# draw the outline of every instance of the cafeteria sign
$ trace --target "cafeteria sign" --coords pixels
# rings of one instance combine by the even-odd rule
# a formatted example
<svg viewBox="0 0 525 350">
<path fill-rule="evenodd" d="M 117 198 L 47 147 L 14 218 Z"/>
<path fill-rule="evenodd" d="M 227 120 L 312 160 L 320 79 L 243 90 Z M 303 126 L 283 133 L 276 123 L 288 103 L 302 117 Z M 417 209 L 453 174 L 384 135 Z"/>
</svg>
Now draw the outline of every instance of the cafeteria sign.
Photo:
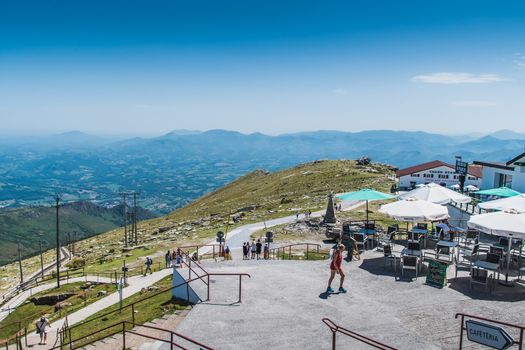
<svg viewBox="0 0 525 350">
<path fill-rule="evenodd" d="M 467 175 L 468 171 L 468 162 L 465 162 L 458 159 L 457 161 L 456 159 L 456 164 L 455 169 L 456 173 L 463 175 Z"/>
<path fill-rule="evenodd" d="M 512 338 L 503 328 L 471 320 L 467 320 L 466 323 L 467 337 L 470 341 L 485 345 L 492 348 L 501 350 L 506 349 L 514 343 Z"/>
<path fill-rule="evenodd" d="M 430 260 L 427 274 L 426 279 L 426 284 L 434 287 L 441 288 L 445 287 L 446 281 L 446 275 L 448 264 L 435 260 Z"/>
</svg>

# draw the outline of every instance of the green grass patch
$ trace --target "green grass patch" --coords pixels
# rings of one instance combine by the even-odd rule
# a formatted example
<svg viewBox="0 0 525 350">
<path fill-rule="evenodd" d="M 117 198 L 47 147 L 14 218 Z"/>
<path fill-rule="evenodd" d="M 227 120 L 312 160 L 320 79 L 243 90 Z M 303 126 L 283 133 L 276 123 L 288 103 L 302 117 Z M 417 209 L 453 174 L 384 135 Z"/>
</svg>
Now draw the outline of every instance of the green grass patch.
<svg viewBox="0 0 525 350">
<path fill-rule="evenodd" d="M 71 337 L 74 341 L 74 347 L 81 346 L 95 340 L 103 338 L 117 331 L 122 331 L 122 325 L 104 330 L 92 336 L 89 335 L 94 332 L 122 321 L 132 321 L 132 309 L 129 305 L 157 293 L 159 294 L 135 305 L 135 312 L 134 317 L 135 323 L 142 324 L 167 314 L 171 314 L 178 310 L 182 310 L 187 308 L 187 304 L 173 299 L 171 290 L 164 292 L 158 293 L 172 286 L 172 276 L 169 276 L 154 284 L 152 289 L 144 292 L 136 294 L 124 300 L 122 310 L 118 303 L 93 315 L 80 324 L 71 328 Z M 66 335 L 66 340 L 69 339 L 69 331 Z M 100 318 L 99 317 L 109 313 L 110 314 Z M 127 328 L 131 329 L 131 325 Z"/>
<path fill-rule="evenodd" d="M 85 285 L 85 282 L 78 282 L 70 284 L 62 285 L 58 290 L 56 288 L 38 293 L 32 297 L 36 297 L 66 293 L 75 293 L 75 295 L 61 302 L 65 306 L 56 312 L 54 305 L 37 305 L 28 300 L 0 322 L 0 339 L 6 338 L 16 333 L 19 329 L 18 321 L 22 330 L 27 326 L 28 332 L 35 331 L 35 323 L 41 315 L 45 315 L 51 322 L 58 320 L 66 315 L 76 311 L 102 298 L 104 296 L 98 296 L 99 291 L 105 291 L 108 295 L 116 290 L 116 286 L 107 284 L 97 284 L 84 291 L 80 287 Z"/>
</svg>

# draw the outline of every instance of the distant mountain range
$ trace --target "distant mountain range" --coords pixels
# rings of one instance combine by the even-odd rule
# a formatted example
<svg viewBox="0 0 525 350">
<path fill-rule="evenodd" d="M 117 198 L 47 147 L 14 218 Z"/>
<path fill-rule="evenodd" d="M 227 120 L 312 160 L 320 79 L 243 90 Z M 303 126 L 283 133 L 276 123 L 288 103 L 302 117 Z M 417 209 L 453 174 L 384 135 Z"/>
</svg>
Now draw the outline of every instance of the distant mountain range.
<svg viewBox="0 0 525 350">
<path fill-rule="evenodd" d="M 455 155 L 461 155 L 466 160 L 505 161 L 524 151 L 525 135 L 509 130 L 501 130 L 488 135 L 445 135 L 423 132 L 380 130 L 356 132 L 325 131 L 305 132 L 272 136 L 259 133 L 247 134 L 224 130 L 197 131 L 193 130 L 176 130 L 160 137 L 144 138 L 140 137 L 118 140 L 89 135 L 77 131 L 53 136 L 24 138 L 1 138 L 0 143 L 0 207 L 11 207 L 51 203 L 54 192 L 62 192 L 66 201 L 90 200 L 108 206 L 119 204 L 119 191 L 128 190 L 140 190 L 140 205 L 160 213 L 165 213 L 184 205 L 204 194 L 219 187 L 232 180 L 257 168 L 263 168 L 271 171 L 318 159 L 354 159 L 366 155 L 374 161 L 387 163 L 401 168 L 436 159 L 453 162 Z"/>
</svg>

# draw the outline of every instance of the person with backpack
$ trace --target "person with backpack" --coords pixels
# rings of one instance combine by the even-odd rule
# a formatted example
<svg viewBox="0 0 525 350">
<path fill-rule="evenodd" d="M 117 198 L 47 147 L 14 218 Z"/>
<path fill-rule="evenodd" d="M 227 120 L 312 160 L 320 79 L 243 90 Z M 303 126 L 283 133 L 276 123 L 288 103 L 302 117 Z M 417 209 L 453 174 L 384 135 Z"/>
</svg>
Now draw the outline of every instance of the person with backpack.
<svg viewBox="0 0 525 350">
<path fill-rule="evenodd" d="M 259 260 L 262 249 L 262 244 L 260 240 L 261 239 L 258 239 L 256 245 L 256 256 L 257 260 Z"/>
<path fill-rule="evenodd" d="M 50 322 L 45 316 L 41 316 L 41 318 L 36 323 L 36 333 L 40 335 L 40 341 L 39 345 L 45 345 L 47 340 L 47 334 L 48 328 L 52 327 L 51 326 Z"/>
<path fill-rule="evenodd" d="M 146 275 L 149 270 L 150 274 L 152 274 L 152 270 L 151 267 L 152 263 L 153 263 L 151 258 L 148 256 L 147 255 L 145 263 L 146 267 L 146 269 L 144 275 L 145 277 Z"/>
<path fill-rule="evenodd" d="M 247 244 L 248 243 L 244 242 L 242 247 L 243 255 L 243 260 L 246 260 L 247 258 L 248 252 L 247 248 Z"/>
<path fill-rule="evenodd" d="M 327 293 L 332 293 L 335 291 L 331 288 L 331 284 L 337 273 L 340 277 L 340 286 L 338 290 L 341 293 L 346 293 L 347 291 L 343 286 L 345 275 L 342 269 L 342 265 L 343 253 L 345 249 L 344 244 L 338 244 L 337 249 L 333 252 L 331 261 L 330 266 L 330 270 L 331 274 L 328 282 Z"/>
</svg>

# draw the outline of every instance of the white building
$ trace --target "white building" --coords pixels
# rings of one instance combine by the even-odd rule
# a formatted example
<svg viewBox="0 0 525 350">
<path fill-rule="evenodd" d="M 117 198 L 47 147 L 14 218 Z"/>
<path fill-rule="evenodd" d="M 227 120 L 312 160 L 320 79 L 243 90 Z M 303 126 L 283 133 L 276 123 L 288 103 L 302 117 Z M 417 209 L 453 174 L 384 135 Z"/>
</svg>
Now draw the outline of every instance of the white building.
<svg viewBox="0 0 525 350">
<path fill-rule="evenodd" d="M 413 188 L 417 185 L 422 184 L 434 183 L 449 187 L 456 184 L 459 184 L 459 176 L 455 171 L 455 166 L 438 160 L 429 162 L 396 171 L 396 176 L 398 179 L 398 188 L 401 190 L 408 190 Z M 482 166 L 470 164 L 468 168 L 468 174 L 465 180 L 465 185 L 473 185 L 477 187 L 480 187 L 482 183 Z"/>
<path fill-rule="evenodd" d="M 496 188 L 504 186 L 519 192 L 525 193 L 525 152 L 507 162 L 491 162 L 475 161 L 474 163 L 483 167 L 483 179 L 481 189 L 487 189 Z"/>
</svg>

